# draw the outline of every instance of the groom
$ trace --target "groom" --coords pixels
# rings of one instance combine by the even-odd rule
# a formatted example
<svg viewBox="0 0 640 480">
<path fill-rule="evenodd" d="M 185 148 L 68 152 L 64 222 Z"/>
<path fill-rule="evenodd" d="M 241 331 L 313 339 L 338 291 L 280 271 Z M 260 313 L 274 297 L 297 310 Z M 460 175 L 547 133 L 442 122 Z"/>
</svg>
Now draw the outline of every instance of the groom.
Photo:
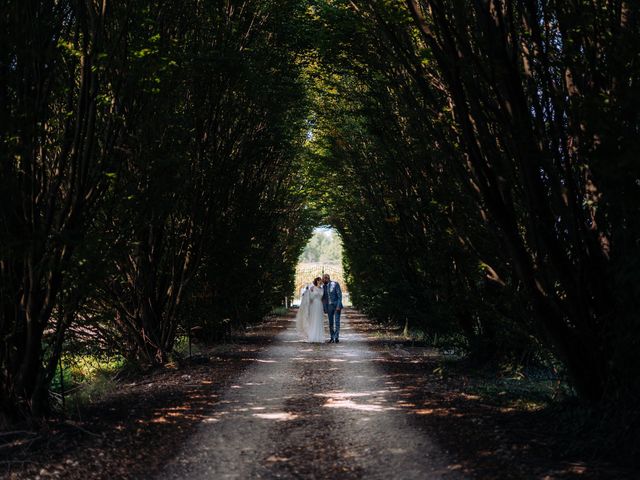
<svg viewBox="0 0 640 480">
<path fill-rule="evenodd" d="M 341 310 L 343 309 L 341 289 L 339 283 L 331 280 L 329 274 L 323 274 L 323 293 L 322 300 L 324 312 L 328 314 L 330 332 L 331 338 L 327 343 L 339 343 L 340 322 Z M 335 329 L 334 326 L 334 320 L 335 322 Z"/>
</svg>

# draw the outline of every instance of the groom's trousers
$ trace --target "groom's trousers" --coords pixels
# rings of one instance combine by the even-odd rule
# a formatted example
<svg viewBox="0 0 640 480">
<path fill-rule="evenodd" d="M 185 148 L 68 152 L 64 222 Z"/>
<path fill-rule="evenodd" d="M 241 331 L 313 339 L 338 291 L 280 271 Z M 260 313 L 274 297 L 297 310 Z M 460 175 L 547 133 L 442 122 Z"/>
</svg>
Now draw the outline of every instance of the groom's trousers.
<svg viewBox="0 0 640 480">
<path fill-rule="evenodd" d="M 340 331 L 340 322 L 341 310 L 336 310 L 337 306 L 336 304 L 328 304 L 327 311 L 329 322 L 330 335 L 332 340 L 338 340 Z"/>
</svg>

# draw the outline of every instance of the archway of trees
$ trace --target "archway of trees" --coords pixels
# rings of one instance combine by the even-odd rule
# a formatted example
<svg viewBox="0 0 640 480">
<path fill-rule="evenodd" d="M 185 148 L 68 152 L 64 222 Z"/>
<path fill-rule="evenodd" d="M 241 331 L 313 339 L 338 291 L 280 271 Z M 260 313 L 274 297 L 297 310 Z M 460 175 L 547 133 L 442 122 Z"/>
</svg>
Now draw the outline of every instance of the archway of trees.
<svg viewBox="0 0 640 480">
<path fill-rule="evenodd" d="M 257 321 L 292 292 L 296 261 L 315 224 L 333 224 L 344 240 L 344 264 L 353 303 L 374 318 L 463 337 L 466 354 L 481 361 L 518 361 L 545 352 L 559 361 L 580 399 L 596 404 L 628 405 L 638 399 L 640 282 L 639 206 L 640 8 L 637 2 L 408 0 L 404 2 L 328 0 L 160 1 L 68 1 L 8 2 L 2 12 L 0 86 L 2 151 L 0 203 L 0 423 L 46 415 L 50 412 L 49 389 L 63 351 L 116 351 L 131 361 L 162 365 L 180 335 L 197 324 L 211 338 L 221 337 L 230 328 Z"/>
<path fill-rule="evenodd" d="M 342 285 L 343 301 L 344 305 L 350 305 L 348 287 L 344 277 L 342 246 L 342 240 L 334 227 L 322 226 L 314 229 L 311 237 L 303 249 L 296 267 L 295 286 L 292 296 L 293 305 L 298 305 L 301 293 L 312 280 L 318 276 L 329 274 L 331 279 L 337 281 Z"/>
</svg>

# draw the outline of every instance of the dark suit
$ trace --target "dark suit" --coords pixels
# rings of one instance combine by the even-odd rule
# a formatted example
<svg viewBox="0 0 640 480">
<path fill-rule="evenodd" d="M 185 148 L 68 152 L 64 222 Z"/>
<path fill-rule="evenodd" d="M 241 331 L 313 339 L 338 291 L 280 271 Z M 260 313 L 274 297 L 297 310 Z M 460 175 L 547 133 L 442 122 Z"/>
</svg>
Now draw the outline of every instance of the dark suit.
<svg viewBox="0 0 640 480">
<path fill-rule="evenodd" d="M 323 294 L 322 299 L 324 311 L 328 316 L 331 339 L 335 341 L 339 339 L 341 309 L 343 308 L 341 287 L 338 282 L 331 281 L 327 284 L 323 285 Z"/>
</svg>

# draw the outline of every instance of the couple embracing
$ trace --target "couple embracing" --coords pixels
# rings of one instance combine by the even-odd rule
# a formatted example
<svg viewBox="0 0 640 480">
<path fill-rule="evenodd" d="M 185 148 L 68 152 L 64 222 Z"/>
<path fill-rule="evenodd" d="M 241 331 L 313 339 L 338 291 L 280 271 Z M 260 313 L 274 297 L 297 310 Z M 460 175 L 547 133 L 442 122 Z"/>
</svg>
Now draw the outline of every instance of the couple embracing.
<svg viewBox="0 0 640 480">
<path fill-rule="evenodd" d="M 296 318 L 297 331 L 309 342 L 317 343 L 324 341 L 324 312 L 328 315 L 330 335 L 331 337 L 328 343 L 339 343 L 340 323 L 341 312 L 343 308 L 341 287 L 338 282 L 332 281 L 327 273 L 314 279 L 312 284 L 308 285 L 302 293 L 300 306 Z"/>
</svg>

